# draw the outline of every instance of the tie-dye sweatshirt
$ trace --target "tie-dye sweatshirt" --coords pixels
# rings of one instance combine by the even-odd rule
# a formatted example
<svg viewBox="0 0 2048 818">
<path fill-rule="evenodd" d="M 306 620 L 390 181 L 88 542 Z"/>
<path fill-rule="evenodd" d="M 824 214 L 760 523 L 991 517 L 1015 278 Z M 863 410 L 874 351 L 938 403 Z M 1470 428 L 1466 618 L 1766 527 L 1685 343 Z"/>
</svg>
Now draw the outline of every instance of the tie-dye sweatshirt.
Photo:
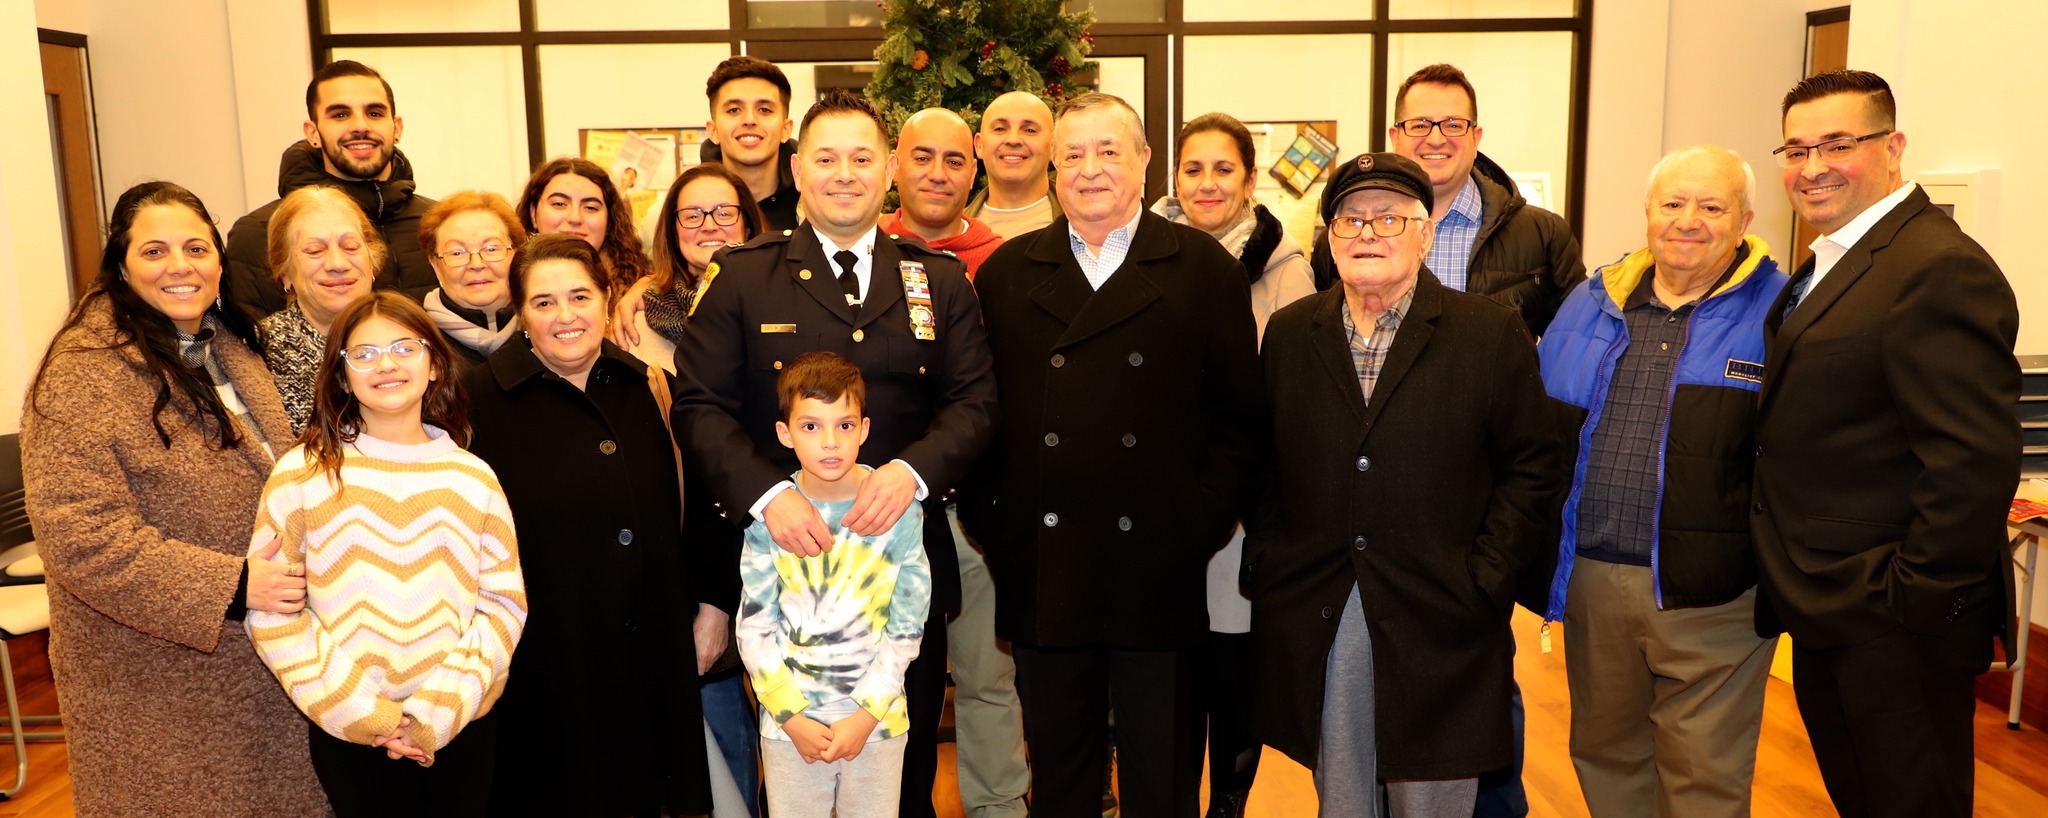
<svg viewBox="0 0 2048 818">
<path fill-rule="evenodd" d="M 918 654 L 930 602 L 931 575 L 922 539 L 923 511 L 913 502 L 890 530 L 878 537 L 862 537 L 836 524 L 853 506 L 850 501 L 812 502 L 828 525 L 836 526 L 832 548 L 822 556 L 802 558 L 781 550 L 773 541 L 763 523 L 756 521 L 747 528 L 740 566 L 744 589 L 736 626 L 738 647 L 762 707 L 761 736 L 776 740 L 790 740 L 780 725 L 799 713 L 828 725 L 862 707 L 879 721 L 869 740 L 877 741 L 908 733 L 909 722 L 903 694 L 904 669 Z"/>
</svg>

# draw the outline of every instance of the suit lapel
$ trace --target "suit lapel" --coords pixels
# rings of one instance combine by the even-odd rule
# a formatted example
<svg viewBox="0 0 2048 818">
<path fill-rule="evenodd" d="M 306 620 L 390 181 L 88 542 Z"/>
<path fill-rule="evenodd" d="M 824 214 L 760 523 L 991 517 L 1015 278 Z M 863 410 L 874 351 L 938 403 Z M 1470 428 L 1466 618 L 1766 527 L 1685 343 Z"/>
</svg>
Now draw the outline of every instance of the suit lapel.
<svg viewBox="0 0 2048 818">
<path fill-rule="evenodd" d="M 822 246 L 815 230 L 806 223 L 800 223 L 791 235 L 788 245 L 784 274 L 794 276 L 797 287 L 807 293 L 830 313 L 851 324 L 856 320 L 856 313 L 846 302 L 844 293 L 837 280 L 838 269 Z"/>
<path fill-rule="evenodd" d="M 1164 292 L 1151 276 L 1146 262 L 1171 256 L 1178 250 L 1171 223 L 1147 211 L 1141 213 L 1137 229 L 1125 258 L 1120 266 L 1101 287 L 1086 299 L 1058 342 L 1057 346 L 1069 346 L 1101 333 L 1131 318 L 1163 296 Z M 1068 257 L 1079 274 L 1079 263 L 1071 260 L 1071 244 Z M 1084 276 L 1080 286 L 1088 287 Z M 1063 230 L 1058 238 L 1067 239 Z"/>
<path fill-rule="evenodd" d="M 1802 334 L 1815 324 L 1842 295 L 1873 266 L 1875 254 L 1888 246 L 1905 224 L 1932 205 L 1924 191 L 1916 187 L 1901 203 L 1872 226 L 1810 291 L 1791 315 L 1781 319 L 1767 318 L 1767 326 L 1778 320 L 1775 332 L 1768 336 L 1765 381 L 1761 389 L 1760 401 L 1768 401 L 1774 384 L 1773 373 L 1781 368 Z M 1789 285 L 1781 293 L 1774 316 L 1780 315 L 1792 289 Z M 1815 262 L 1809 260 L 1800 270 L 1807 271 Z"/>
<path fill-rule="evenodd" d="M 1433 335 L 1433 323 L 1441 313 L 1442 286 L 1425 268 L 1419 271 L 1414 296 L 1408 314 L 1403 317 L 1383 364 L 1373 392 L 1374 400 L 1366 407 L 1363 421 L 1370 426 L 1388 403 L 1401 381 L 1410 370 Z"/>
<path fill-rule="evenodd" d="M 1347 309 L 1341 285 L 1315 296 L 1324 300 L 1316 308 L 1310 332 L 1310 345 L 1325 372 L 1330 376 L 1338 394 L 1343 395 L 1345 404 L 1355 421 L 1362 421 L 1367 413 L 1356 367 L 1350 352 L 1348 337 L 1344 330 L 1340 310 Z"/>
<path fill-rule="evenodd" d="M 872 253 L 870 279 L 865 299 L 854 321 L 856 327 L 864 327 L 887 313 L 894 304 L 904 298 L 900 265 L 905 260 L 898 245 L 885 235 L 878 235 Z M 927 270 L 927 281 L 931 273 Z"/>
</svg>

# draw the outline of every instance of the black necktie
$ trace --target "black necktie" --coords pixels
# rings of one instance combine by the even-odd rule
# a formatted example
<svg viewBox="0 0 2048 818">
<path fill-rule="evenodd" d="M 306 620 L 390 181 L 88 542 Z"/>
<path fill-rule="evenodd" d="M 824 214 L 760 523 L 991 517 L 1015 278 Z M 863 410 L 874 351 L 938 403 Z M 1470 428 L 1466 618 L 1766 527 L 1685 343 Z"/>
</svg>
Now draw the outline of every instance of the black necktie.
<svg viewBox="0 0 2048 818">
<path fill-rule="evenodd" d="M 1814 271 L 1812 267 L 1808 267 L 1795 274 L 1786 287 L 1791 292 L 1780 319 L 1781 322 L 1788 320 L 1800 305 L 1807 294 L 1807 290 L 1812 286 Z"/>
<path fill-rule="evenodd" d="M 861 303 L 859 283 L 855 272 L 858 256 L 851 251 L 841 250 L 833 254 L 834 261 L 842 268 L 838 279 L 849 306 L 858 308 Z"/>
</svg>

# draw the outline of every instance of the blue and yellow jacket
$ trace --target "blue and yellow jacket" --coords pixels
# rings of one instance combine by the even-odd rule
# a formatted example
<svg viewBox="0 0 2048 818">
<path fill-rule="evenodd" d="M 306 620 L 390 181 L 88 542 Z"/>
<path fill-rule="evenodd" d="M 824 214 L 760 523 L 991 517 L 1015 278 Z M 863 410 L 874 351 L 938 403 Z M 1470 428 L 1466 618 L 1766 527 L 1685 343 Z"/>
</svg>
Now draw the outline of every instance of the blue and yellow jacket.
<svg viewBox="0 0 2048 818">
<path fill-rule="evenodd" d="M 1658 609 L 1725 604 L 1757 583 L 1749 531 L 1750 488 L 1755 448 L 1753 427 L 1765 356 L 1764 319 L 1787 279 L 1759 237 L 1745 236 L 1747 255 L 1725 282 L 1687 315 L 1688 333 L 1671 382 L 1663 445 L 1659 449 L 1662 476 L 1651 562 Z M 1549 589 L 1546 620 L 1561 620 L 1577 547 L 1578 508 L 1585 476 L 1585 453 L 1605 407 L 1610 378 L 1629 341 L 1622 306 L 1654 264 L 1646 248 L 1601 269 L 1571 292 L 1538 345 L 1543 380 L 1549 396 L 1565 405 L 1562 414 L 1576 441 L 1572 483 L 1562 514 L 1556 566 Z"/>
</svg>

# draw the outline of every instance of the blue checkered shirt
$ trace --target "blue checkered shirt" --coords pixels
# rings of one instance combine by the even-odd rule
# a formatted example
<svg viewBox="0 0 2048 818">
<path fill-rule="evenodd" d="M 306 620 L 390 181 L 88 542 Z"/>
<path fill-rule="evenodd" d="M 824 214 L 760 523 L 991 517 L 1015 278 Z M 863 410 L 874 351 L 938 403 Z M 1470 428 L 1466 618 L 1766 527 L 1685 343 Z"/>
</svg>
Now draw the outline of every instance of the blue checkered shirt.
<svg viewBox="0 0 2048 818">
<path fill-rule="evenodd" d="M 1110 232 L 1102 243 L 1099 256 L 1090 252 L 1086 243 L 1069 221 L 1070 248 L 1092 288 L 1099 290 L 1121 266 L 1130 248 L 1135 230 L 1145 211 L 1142 206 L 1127 224 Z"/>
<path fill-rule="evenodd" d="M 1448 288 L 1462 292 L 1467 290 L 1469 265 L 1480 226 L 1483 204 L 1476 181 L 1468 176 L 1465 184 L 1453 200 L 1450 209 L 1436 225 L 1434 241 L 1425 260 L 1429 270 Z"/>
</svg>

